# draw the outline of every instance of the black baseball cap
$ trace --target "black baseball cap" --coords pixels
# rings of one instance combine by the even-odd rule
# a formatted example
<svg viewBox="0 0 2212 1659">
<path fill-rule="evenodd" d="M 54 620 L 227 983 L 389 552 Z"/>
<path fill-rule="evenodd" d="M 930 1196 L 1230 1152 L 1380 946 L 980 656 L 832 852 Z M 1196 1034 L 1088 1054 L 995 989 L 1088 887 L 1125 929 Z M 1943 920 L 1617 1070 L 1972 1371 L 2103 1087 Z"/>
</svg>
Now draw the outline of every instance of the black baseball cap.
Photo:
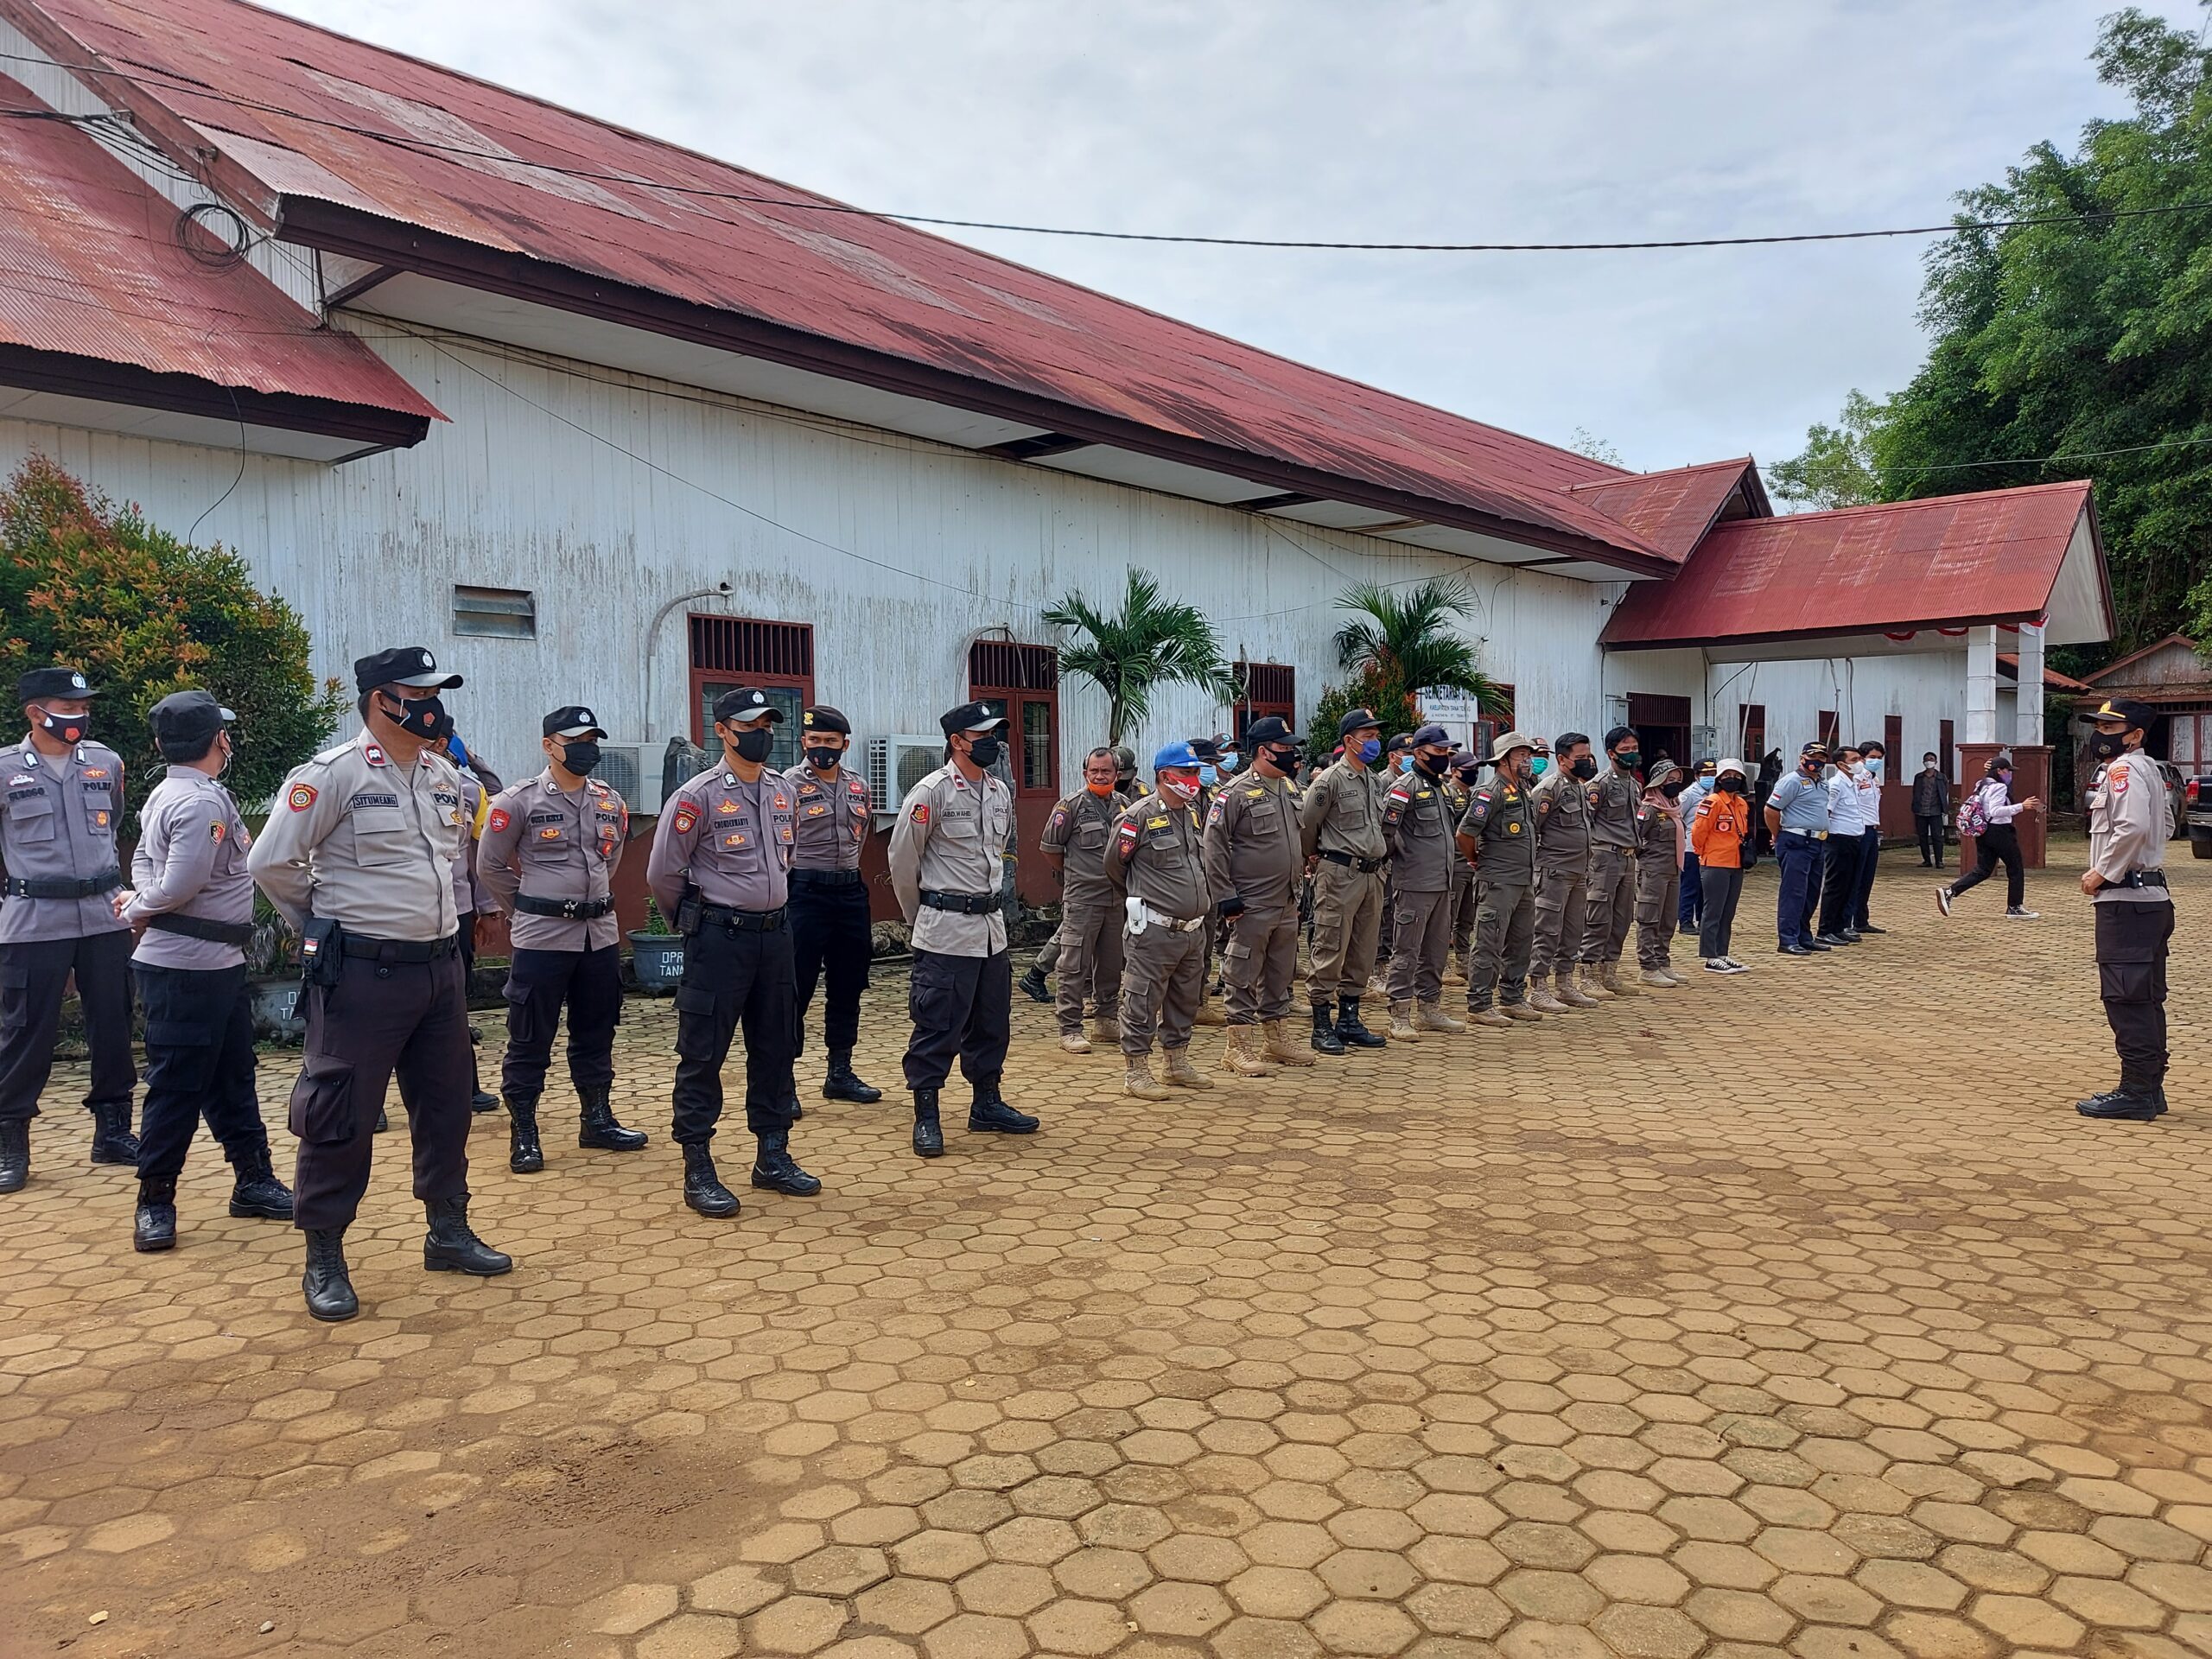
<svg viewBox="0 0 2212 1659">
<path fill-rule="evenodd" d="M 432 652 L 425 647 L 400 647 L 388 649 L 355 661 L 353 666 L 358 693 L 366 693 L 388 684 L 432 690 L 461 686 L 465 682 L 461 675 L 439 672 Z"/>
<path fill-rule="evenodd" d="M 1288 724 L 1281 716 L 1268 715 L 1253 721 L 1246 730 L 1245 741 L 1250 745 L 1270 743 L 1283 745 L 1294 745 L 1301 741 L 1292 731 Z"/>
<path fill-rule="evenodd" d="M 1005 724 L 1005 717 L 990 703 L 981 700 L 964 703 L 945 712 L 940 718 L 941 730 L 948 736 L 957 734 L 978 734 L 993 730 Z"/>
<path fill-rule="evenodd" d="M 25 672 L 17 682 L 18 702 L 26 703 L 47 698 L 86 699 L 99 695 L 81 670 L 60 665 Z"/>
<path fill-rule="evenodd" d="M 1412 747 L 1413 739 L 1408 733 L 1400 733 L 1390 738 L 1386 746 L 1386 749 L 1389 753 L 1396 754 Z"/>
<path fill-rule="evenodd" d="M 1347 711 L 1339 721 L 1337 736 L 1343 738 L 1356 731 L 1379 727 L 1382 722 L 1369 709 L 1355 708 Z"/>
<path fill-rule="evenodd" d="M 600 727 L 593 710 L 585 706 L 572 705 L 556 709 L 543 718 L 543 734 L 547 736 L 605 738 L 607 733 Z"/>
<path fill-rule="evenodd" d="M 205 690 L 189 690 L 171 694 L 157 702 L 149 712 L 149 725 L 156 747 L 165 753 L 173 749 L 182 753 L 204 753 L 206 746 L 223 727 L 235 721 L 237 716 Z"/>
<path fill-rule="evenodd" d="M 725 691 L 715 702 L 712 711 L 713 720 L 718 722 L 748 722 L 766 719 L 772 723 L 781 723 L 785 718 L 782 711 L 769 700 L 765 692 L 758 689 L 739 687 Z"/>
<path fill-rule="evenodd" d="M 1440 725 L 1431 723 L 1422 727 L 1413 733 L 1409 740 L 1410 746 L 1416 747 L 1451 743 L 1452 741 L 1449 733 Z"/>
<path fill-rule="evenodd" d="M 2158 709 L 2135 699 L 2121 697 L 2107 699 L 2095 709 L 2082 710 L 2076 717 L 2082 721 L 2120 721 L 2126 722 L 2126 729 L 2142 729 L 2148 731 L 2158 716 Z"/>
<path fill-rule="evenodd" d="M 1220 743 L 1216 737 L 1193 737 L 1185 741 L 1198 764 L 1217 765 L 1220 762 L 1222 754 Z"/>
<path fill-rule="evenodd" d="M 801 716 L 802 728 L 808 731 L 830 733 L 850 735 L 852 729 L 849 721 L 837 709 L 826 705 L 817 705 L 803 709 Z"/>
</svg>

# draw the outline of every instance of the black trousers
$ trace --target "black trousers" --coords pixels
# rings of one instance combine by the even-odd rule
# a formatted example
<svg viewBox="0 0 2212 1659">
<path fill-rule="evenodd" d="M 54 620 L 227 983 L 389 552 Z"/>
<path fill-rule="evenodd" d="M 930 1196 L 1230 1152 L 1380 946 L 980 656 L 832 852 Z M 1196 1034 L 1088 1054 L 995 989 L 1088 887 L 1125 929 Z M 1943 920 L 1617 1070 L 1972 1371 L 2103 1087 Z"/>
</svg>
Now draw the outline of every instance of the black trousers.
<svg viewBox="0 0 2212 1659">
<path fill-rule="evenodd" d="M 508 1100 L 535 1103 L 542 1094 L 563 1009 L 569 1020 L 567 1053 L 570 1080 L 578 1091 L 610 1087 L 613 1080 L 612 1047 L 622 1004 L 618 945 L 578 951 L 518 949 L 513 952 L 504 994 L 508 1007 L 509 1041 L 502 1065 L 502 1092 Z"/>
<path fill-rule="evenodd" d="M 2094 905 L 2094 952 L 2099 971 L 2101 997 L 2113 1035 L 2123 1087 L 2153 1088 L 2161 1085 L 2168 1066 L 2166 1001 L 2168 948 L 2176 922 L 2172 902 L 2130 902 L 2115 900 Z"/>
<path fill-rule="evenodd" d="M 1977 868 L 1962 874 L 1950 888 L 1955 898 L 1988 879 L 2001 861 L 2007 873 L 2007 907 L 2018 909 L 2024 904 L 2024 874 L 2016 827 L 2010 823 L 1990 823 L 1975 840 Z"/>
<path fill-rule="evenodd" d="M 980 957 L 916 950 L 910 980 L 909 1009 L 914 1029 L 902 1065 L 909 1090 L 936 1089 L 944 1084 L 957 1054 L 963 1077 L 972 1084 L 995 1083 L 1001 1074 L 1010 1039 L 1012 980 L 1009 954 L 1004 950 Z"/>
<path fill-rule="evenodd" d="M 806 1014 L 819 982 L 826 976 L 823 1043 L 830 1052 L 849 1052 L 857 1042 L 861 997 L 868 985 L 873 940 L 868 891 L 862 882 L 819 887 L 805 880 L 801 872 L 792 872 L 788 912 L 792 934 L 799 1046 L 803 1050 Z"/>
<path fill-rule="evenodd" d="M 295 1222 L 304 1231 L 350 1225 L 369 1182 L 376 1119 L 396 1072 L 409 1119 L 415 1197 L 427 1200 L 467 1195 L 467 1142 L 471 1120 L 470 1052 L 462 961 L 455 951 L 431 962 L 413 963 L 348 956 L 342 959 L 338 984 L 302 989 L 308 1028 L 302 1070 L 291 1094 L 288 1124 L 300 1141 L 295 1183 Z"/>
<path fill-rule="evenodd" d="M 130 931 L 124 929 L 79 938 L 0 944 L 0 1120 L 28 1120 L 38 1114 L 40 1097 L 49 1078 L 66 984 L 73 970 L 87 1027 L 91 1077 L 86 1108 L 119 1103 L 128 1110 L 137 1078 L 131 1048 L 130 960 L 135 944 Z"/>
<path fill-rule="evenodd" d="M 1924 862 L 1941 868 L 1946 839 L 1946 819 L 1942 817 L 1916 816 L 1915 820 L 1918 849 Z"/>
<path fill-rule="evenodd" d="M 144 1011 L 145 1089 L 143 1104 L 139 1172 L 142 1180 L 174 1180 L 184 1166 L 188 1147 L 203 1116 L 234 1169 L 252 1168 L 268 1157 L 269 1145 L 256 1094 L 256 1060 L 245 969 L 188 969 L 133 964 L 140 1001 Z"/>
<path fill-rule="evenodd" d="M 798 1047 L 798 1020 L 793 984 L 792 935 L 786 925 L 760 931 L 708 925 L 687 941 L 683 976 L 673 1002 L 677 1014 L 677 1066 L 672 1096 L 672 1139 L 680 1145 L 711 1143 L 725 1103 L 721 1071 L 741 1026 L 746 1050 L 747 1125 L 755 1136 L 789 1131 L 796 1094 L 792 1064 Z"/>
<path fill-rule="evenodd" d="M 1830 834 L 1825 842 L 1825 869 L 1821 898 L 1819 933 L 1830 936 L 1854 925 L 1861 855 L 1861 839 L 1857 834 Z"/>
</svg>

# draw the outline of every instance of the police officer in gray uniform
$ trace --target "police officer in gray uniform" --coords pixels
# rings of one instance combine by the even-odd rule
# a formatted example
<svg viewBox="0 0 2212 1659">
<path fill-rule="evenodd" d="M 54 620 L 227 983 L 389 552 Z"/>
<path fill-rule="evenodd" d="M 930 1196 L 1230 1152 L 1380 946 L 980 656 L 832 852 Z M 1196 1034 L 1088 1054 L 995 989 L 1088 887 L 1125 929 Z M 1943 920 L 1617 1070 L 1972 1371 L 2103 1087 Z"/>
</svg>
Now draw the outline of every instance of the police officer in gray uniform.
<svg viewBox="0 0 2212 1659">
<path fill-rule="evenodd" d="M 613 1046 L 621 1006 L 620 967 L 612 883 L 627 843 L 628 812 L 620 794 L 591 774 L 600 764 L 599 740 L 606 735 L 590 709 L 571 704 L 543 717 L 541 746 L 548 763 L 539 775 L 504 791 L 491 800 L 478 850 L 479 876 L 493 900 L 511 915 L 511 958 L 506 986 L 509 1038 L 502 1070 L 502 1089 L 511 1116 L 511 1170 L 532 1174 L 544 1168 L 537 1116 L 563 1011 L 569 1019 L 567 1067 L 580 1104 L 578 1147 L 626 1152 L 644 1148 L 648 1137 L 618 1122 L 612 1106 Z"/>
<path fill-rule="evenodd" d="M 647 867 L 647 883 L 656 900 L 688 938 L 682 980 L 676 997 L 677 1064 L 672 1092 L 673 1137 L 683 1149 L 685 1203 L 702 1217 L 734 1217 L 740 1203 L 718 1178 L 709 1148 L 724 1105 L 721 1069 L 741 1024 L 747 1050 L 747 1122 L 757 1142 L 751 1182 L 757 1188 L 804 1197 L 818 1194 L 822 1184 L 791 1159 L 788 1134 L 799 1112 L 793 1075 L 798 1034 L 787 877 L 795 843 L 794 796 L 785 777 L 766 767 L 782 714 L 758 688 L 724 691 L 713 706 L 714 728 L 723 757 L 664 803 Z"/>
<path fill-rule="evenodd" d="M 869 896 L 860 870 L 861 854 L 871 829 L 873 804 L 868 783 L 844 764 L 852 749 L 850 721 L 833 706 L 817 705 L 801 711 L 803 763 L 785 772 L 797 814 L 791 893 L 798 1018 L 803 1050 L 805 1018 L 818 982 L 823 982 L 826 1063 L 823 1097 L 869 1105 L 880 1101 L 883 1093 L 858 1077 L 851 1062 L 858 1034 L 861 996 L 868 986 L 874 938 Z"/>
<path fill-rule="evenodd" d="M 1478 895 L 1477 927 L 1468 975 L 1467 1001 L 1472 1023 L 1501 1027 L 1514 1020 L 1541 1020 L 1541 1014 L 1528 1006 L 1527 989 L 1535 923 L 1535 894 L 1539 820 L 1529 782 L 1535 740 L 1516 730 L 1497 738 L 1492 754 L 1497 768 L 1492 780 L 1474 789 L 1457 828 L 1456 842 L 1463 858 L 1475 868 Z"/>
<path fill-rule="evenodd" d="M 275 1176 L 256 1092 L 256 1061 L 243 947 L 253 934 L 253 887 L 247 864 L 251 839 L 234 799 L 217 779 L 232 758 L 232 713 L 207 691 L 194 689 L 163 697 L 149 713 L 151 733 L 168 769 L 140 809 L 141 836 L 133 857 L 133 887 L 114 899 L 122 920 L 142 931 L 132 960 L 145 1021 L 146 1071 L 134 1249 L 164 1251 L 175 1244 L 175 1185 L 200 1119 L 204 1116 L 235 1171 L 230 1215 L 289 1221 L 293 1195 Z"/>
<path fill-rule="evenodd" d="M 21 1190 L 29 1178 L 29 1127 L 50 1072 L 65 987 L 73 973 L 84 1011 L 91 1053 L 91 1085 L 84 1102 L 96 1122 L 90 1158 L 96 1164 L 136 1164 L 139 1148 L 130 1126 L 136 1076 L 130 1049 L 130 931 L 114 914 L 112 895 L 124 886 L 115 836 L 124 802 L 124 769 L 115 751 L 90 740 L 90 700 L 98 694 L 78 669 L 54 667 L 25 673 L 16 689 L 30 728 L 22 742 L 0 753 L 6 811 L 0 820 L 0 861 L 6 873 L 0 907 L 0 1194 Z"/>
<path fill-rule="evenodd" d="M 1000 1084 L 1010 1035 L 1011 973 L 1005 917 L 999 899 L 1004 855 L 1015 823 L 1011 791 L 989 769 L 1000 760 L 1004 717 L 986 702 L 969 702 L 944 713 L 939 721 L 947 741 L 947 763 L 919 781 L 902 802 L 889 847 L 889 872 L 893 888 L 911 929 L 914 961 L 908 993 L 912 1033 L 904 1060 L 904 1074 L 914 1101 L 913 1151 L 925 1159 L 943 1155 L 939 1096 L 956 1053 L 973 1093 L 968 1124 L 971 1132 L 1030 1134 L 1039 1122 L 1004 1103 Z"/>
<path fill-rule="evenodd" d="M 1390 852 L 1395 917 L 1394 947 L 1388 974 L 1392 1039 L 1414 1039 L 1421 1033 L 1457 1033 L 1466 1029 L 1463 1022 L 1445 1014 L 1440 1007 L 1442 977 L 1449 944 L 1448 901 L 1457 821 L 1448 811 L 1445 775 L 1450 752 L 1450 735 L 1440 727 L 1431 723 L 1413 733 L 1414 766 L 1390 783 L 1383 798 L 1382 823 Z"/>
<path fill-rule="evenodd" d="M 289 1126 L 299 1140 L 294 1221 L 306 1235 L 305 1303 L 315 1319 L 342 1321 L 359 1312 L 342 1245 L 371 1176 L 372 1126 L 395 1071 L 403 1079 L 413 1150 L 414 1191 L 428 1213 L 424 1269 L 489 1275 L 509 1271 L 511 1258 L 486 1246 L 469 1228 L 467 1142 L 471 1116 L 470 1056 L 452 873 L 467 833 L 458 772 L 441 747 L 452 725 L 438 692 L 463 682 L 439 669 L 425 647 L 386 649 L 353 664 L 363 731 L 296 770 L 280 790 L 248 862 L 254 880 L 303 939 L 308 1033 L 301 1075 L 290 1096 Z"/>
</svg>

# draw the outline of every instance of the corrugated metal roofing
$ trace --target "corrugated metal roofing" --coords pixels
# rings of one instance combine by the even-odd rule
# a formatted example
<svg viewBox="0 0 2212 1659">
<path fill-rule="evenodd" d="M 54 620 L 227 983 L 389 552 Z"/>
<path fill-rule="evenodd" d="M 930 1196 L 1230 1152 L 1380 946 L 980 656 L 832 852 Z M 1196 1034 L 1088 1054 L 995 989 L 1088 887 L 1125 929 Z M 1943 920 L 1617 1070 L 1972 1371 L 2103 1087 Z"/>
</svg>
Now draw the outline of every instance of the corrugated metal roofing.
<svg viewBox="0 0 2212 1659">
<path fill-rule="evenodd" d="M 2065 483 L 1777 518 L 1732 520 L 1708 531 L 1678 575 L 1668 582 L 1635 584 L 1616 608 L 1600 639 L 1609 647 L 1687 645 L 1822 634 L 1854 635 L 1955 625 L 1959 622 L 2033 620 L 2047 607 L 2076 526 L 2090 501 L 2088 482 Z"/>
<path fill-rule="evenodd" d="M 231 0 L 40 0 L 35 10 L 155 93 L 277 196 L 313 198 L 695 303 L 776 323 L 861 349 L 1135 423 L 1146 428 L 1620 549 L 1648 567 L 1652 552 L 1632 530 L 1568 493 L 1572 486 L 1622 475 L 1602 463 L 1325 373 L 887 219 L 805 211 L 826 199 L 501 88 Z M 748 202 L 680 194 L 659 185 L 757 197 Z M 529 164 L 546 163 L 613 178 L 572 178 Z"/>
<path fill-rule="evenodd" d="M 0 343 L 188 376 L 227 387 L 321 398 L 415 416 L 438 417 L 438 412 L 363 343 L 346 334 L 318 328 L 315 320 L 248 266 L 213 269 L 188 256 L 177 239 L 178 211 L 79 128 L 35 115 L 45 107 L 14 80 L 0 76 L 0 112 L 8 162 L 0 170 Z M 213 236 L 193 227 L 185 232 L 212 255 L 221 251 Z"/>
<path fill-rule="evenodd" d="M 1656 550 L 1678 563 L 1687 558 L 1754 466 L 1750 457 L 1602 480 L 1571 486 L 1576 498 L 1593 505 L 1629 528 Z"/>
</svg>

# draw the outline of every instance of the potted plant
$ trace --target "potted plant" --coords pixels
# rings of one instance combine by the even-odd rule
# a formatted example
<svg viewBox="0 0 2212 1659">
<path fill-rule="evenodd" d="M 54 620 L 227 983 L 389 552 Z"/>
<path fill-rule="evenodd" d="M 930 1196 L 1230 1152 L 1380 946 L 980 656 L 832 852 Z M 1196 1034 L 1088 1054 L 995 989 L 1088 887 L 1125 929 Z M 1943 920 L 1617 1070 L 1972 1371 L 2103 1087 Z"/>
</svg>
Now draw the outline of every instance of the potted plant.
<svg viewBox="0 0 2212 1659">
<path fill-rule="evenodd" d="M 656 901 L 648 897 L 645 928 L 628 932 L 633 952 L 633 971 L 638 988 L 641 993 L 656 995 L 673 994 L 681 978 L 684 963 L 685 940 L 671 930 Z"/>
<path fill-rule="evenodd" d="M 257 1039 L 295 1044 L 303 1039 L 306 1029 L 304 1015 L 298 1003 L 302 982 L 297 935 L 258 891 L 255 892 L 254 934 L 245 946 L 251 1014 Z"/>
</svg>

